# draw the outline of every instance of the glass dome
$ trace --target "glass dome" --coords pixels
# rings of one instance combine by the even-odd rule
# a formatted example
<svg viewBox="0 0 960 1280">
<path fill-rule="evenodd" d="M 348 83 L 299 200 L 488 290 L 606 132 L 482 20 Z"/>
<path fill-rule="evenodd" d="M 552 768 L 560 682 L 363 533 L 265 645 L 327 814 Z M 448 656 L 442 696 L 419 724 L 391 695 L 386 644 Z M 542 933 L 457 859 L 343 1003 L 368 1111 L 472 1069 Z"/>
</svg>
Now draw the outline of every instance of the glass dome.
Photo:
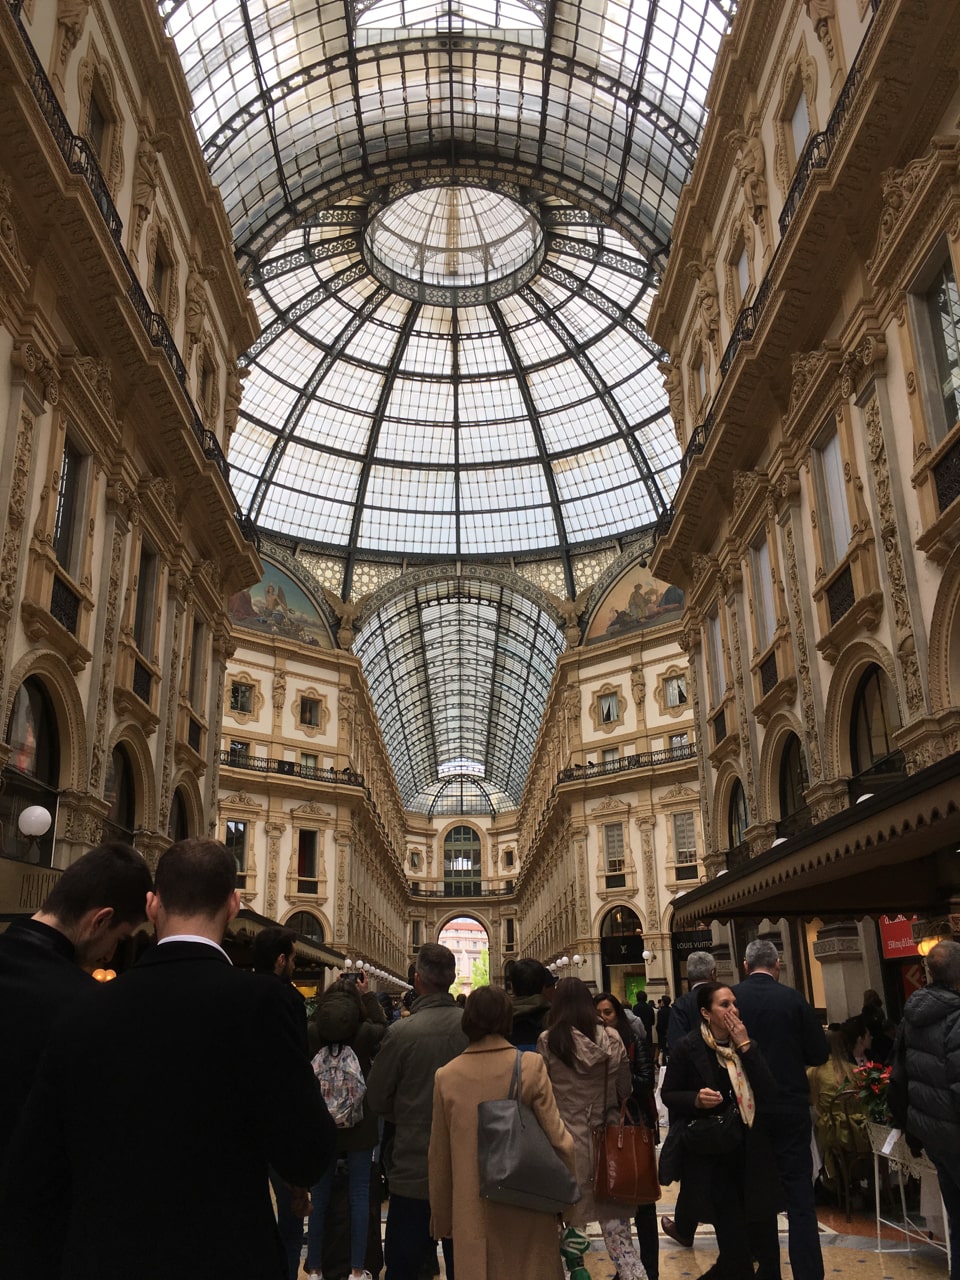
<svg viewBox="0 0 960 1280">
<path fill-rule="evenodd" d="M 535 213 L 503 194 L 477 187 L 447 184 L 403 194 L 382 209 L 372 210 L 363 238 L 364 258 L 376 278 L 405 297 L 450 305 L 467 305 L 507 296 L 535 274 L 543 257 L 544 236 Z"/>
<path fill-rule="evenodd" d="M 335 221 L 312 220 L 286 235 L 250 277 L 263 335 L 247 354 L 243 412 L 231 446 L 232 480 L 241 505 L 260 527 L 335 549 L 442 558 L 561 552 L 653 523 L 668 504 L 678 479 L 679 449 L 656 365 L 664 356 L 643 330 L 656 272 L 624 237 L 556 200 L 539 200 L 536 215 L 515 187 L 486 190 L 449 185 L 410 194 L 405 183 L 398 200 L 377 192 L 377 213 L 361 200 L 335 208 Z M 376 278 L 363 247 L 373 226 L 377 250 L 414 280 L 414 270 L 451 271 L 451 256 L 437 263 L 437 244 L 458 238 L 474 247 L 471 262 L 488 280 L 471 288 L 476 301 L 454 305 L 439 282 L 435 301 L 409 299 Z M 409 209 L 437 211 L 437 220 L 414 224 Z M 521 271 L 499 276 L 525 253 L 530 254 Z M 482 212 L 505 214 L 496 224 Z"/>
</svg>

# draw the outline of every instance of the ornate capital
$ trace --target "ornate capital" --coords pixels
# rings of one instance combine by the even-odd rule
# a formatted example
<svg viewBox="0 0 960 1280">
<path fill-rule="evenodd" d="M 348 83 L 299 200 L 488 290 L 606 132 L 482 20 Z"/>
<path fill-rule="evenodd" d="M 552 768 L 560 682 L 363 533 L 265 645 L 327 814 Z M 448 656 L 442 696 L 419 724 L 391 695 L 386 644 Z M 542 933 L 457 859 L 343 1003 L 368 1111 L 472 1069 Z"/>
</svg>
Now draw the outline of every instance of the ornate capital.
<svg viewBox="0 0 960 1280">
<path fill-rule="evenodd" d="M 31 341 L 15 342 L 11 357 L 11 364 L 14 370 L 14 381 L 21 383 L 34 400 L 33 411 L 38 413 L 42 411 L 45 402 L 53 406 L 59 402 L 59 373 L 53 364 Z"/>
</svg>

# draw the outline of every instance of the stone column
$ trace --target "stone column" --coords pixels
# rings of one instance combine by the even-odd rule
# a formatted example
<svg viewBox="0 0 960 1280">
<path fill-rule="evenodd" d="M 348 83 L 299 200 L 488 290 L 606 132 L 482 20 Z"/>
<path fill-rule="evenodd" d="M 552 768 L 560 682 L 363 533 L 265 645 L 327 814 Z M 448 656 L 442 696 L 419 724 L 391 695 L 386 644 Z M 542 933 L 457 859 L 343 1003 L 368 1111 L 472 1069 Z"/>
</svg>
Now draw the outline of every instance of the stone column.
<svg viewBox="0 0 960 1280">
<path fill-rule="evenodd" d="M 862 1006 L 863 992 L 867 985 L 860 933 L 854 920 L 825 926 L 818 931 L 813 950 L 815 959 L 819 961 L 822 967 L 828 1021 L 841 1021 L 860 1012 Z"/>
</svg>

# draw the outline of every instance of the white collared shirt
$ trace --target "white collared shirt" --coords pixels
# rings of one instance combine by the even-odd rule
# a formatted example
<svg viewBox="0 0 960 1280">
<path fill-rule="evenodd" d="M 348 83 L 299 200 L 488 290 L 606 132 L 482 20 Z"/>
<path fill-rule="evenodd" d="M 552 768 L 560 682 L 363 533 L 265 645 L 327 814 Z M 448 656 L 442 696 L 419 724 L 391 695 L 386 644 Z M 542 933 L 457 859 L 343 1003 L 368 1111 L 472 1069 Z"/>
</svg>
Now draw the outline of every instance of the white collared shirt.
<svg viewBox="0 0 960 1280">
<path fill-rule="evenodd" d="M 180 935 L 171 935 L 160 939 L 158 945 L 175 942 L 191 942 L 204 944 L 218 950 L 232 965 L 232 961 L 222 947 L 212 939 L 199 935 L 182 934 Z"/>
</svg>

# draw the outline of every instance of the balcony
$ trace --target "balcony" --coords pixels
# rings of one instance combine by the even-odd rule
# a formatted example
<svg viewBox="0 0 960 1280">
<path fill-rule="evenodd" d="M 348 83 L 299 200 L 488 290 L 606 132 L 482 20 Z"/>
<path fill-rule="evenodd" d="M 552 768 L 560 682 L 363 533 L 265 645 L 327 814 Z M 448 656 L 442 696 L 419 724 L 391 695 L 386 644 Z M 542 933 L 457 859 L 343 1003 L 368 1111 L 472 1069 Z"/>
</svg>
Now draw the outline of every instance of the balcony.
<svg viewBox="0 0 960 1280">
<path fill-rule="evenodd" d="M 232 494 L 229 476 L 229 464 L 215 435 L 204 426 L 188 388 L 187 370 L 164 317 L 153 311 L 131 263 L 122 246 L 123 224 L 89 143 L 86 139 L 74 134 L 22 23 L 21 4 L 16 0 L 8 0 L 8 5 L 33 66 L 30 88 L 55 143 L 70 173 L 80 177 L 89 191 L 129 280 L 128 297 L 151 344 L 161 351 L 174 373 L 184 395 L 191 428 L 204 457 L 211 461 L 224 480 L 233 500 L 234 514 L 243 536 L 249 541 L 255 541 L 254 533 Z"/>
<path fill-rule="evenodd" d="M 222 766 L 263 774 L 273 774 L 295 777 L 311 781 L 329 782 L 366 789 L 363 776 L 350 769 L 317 768 L 304 766 L 297 762 L 257 756 L 244 752 L 227 750 L 219 752 L 219 761 Z"/>
<path fill-rule="evenodd" d="M 583 780 L 635 770 L 692 760 L 696 758 L 696 744 L 689 743 L 684 745 L 640 754 L 635 754 L 596 764 L 575 765 L 558 772 L 557 783 Z"/>
<path fill-rule="evenodd" d="M 503 886 L 489 887 L 480 882 L 455 883 L 449 882 L 444 884 L 442 888 L 425 888 L 418 882 L 411 883 L 410 892 L 414 897 L 438 899 L 471 900 L 511 897 L 515 891 L 514 881 L 507 881 Z"/>
</svg>

